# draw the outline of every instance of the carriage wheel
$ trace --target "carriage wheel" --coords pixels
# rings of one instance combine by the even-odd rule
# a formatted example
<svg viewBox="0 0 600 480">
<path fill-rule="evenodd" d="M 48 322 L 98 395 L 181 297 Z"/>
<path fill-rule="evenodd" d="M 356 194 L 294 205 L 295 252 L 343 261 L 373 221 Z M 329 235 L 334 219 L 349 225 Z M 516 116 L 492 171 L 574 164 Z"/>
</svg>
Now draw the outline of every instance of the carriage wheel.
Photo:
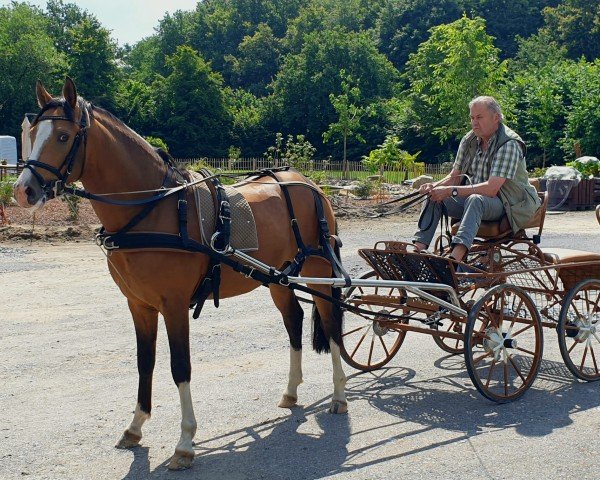
<svg viewBox="0 0 600 480">
<path fill-rule="evenodd" d="M 594 279 L 589 279 L 581 282 L 570 290 L 564 299 L 560 313 L 557 331 L 560 349 L 565 365 L 577 378 L 588 381 L 595 381 L 600 379 L 600 372 L 599 368 L 600 358 L 600 280 Z"/>
<path fill-rule="evenodd" d="M 458 340 L 453 338 L 446 338 L 433 335 L 433 338 L 436 344 L 444 351 L 455 355 L 464 353 L 464 344 L 463 339 Z M 443 331 L 465 334 L 465 321 L 454 317 L 449 319 L 441 320 L 442 325 L 433 324 L 432 328 Z M 469 312 L 478 299 L 482 297 L 486 290 L 482 288 L 477 288 L 475 289 L 466 291 L 462 294 L 461 299 L 462 306 Z"/>
<path fill-rule="evenodd" d="M 458 339 L 438 336 L 436 335 L 432 335 L 434 341 L 442 350 L 453 355 L 464 353 L 464 343 L 462 339 Z M 440 320 L 441 325 L 432 325 L 432 328 L 441 331 L 463 334 L 465 329 L 465 322 L 455 318 Z"/>
<path fill-rule="evenodd" d="M 508 284 L 502 284 L 491 289 L 473 306 L 468 315 L 465 336 L 465 357 L 468 373 L 477 390 L 485 397 L 499 403 L 510 402 L 522 396 L 529 388 L 535 379 L 541 363 L 543 346 L 543 333 L 539 314 L 535 305 L 528 294 L 519 288 Z"/>
<path fill-rule="evenodd" d="M 375 305 L 363 304 L 359 308 L 371 311 L 372 315 L 362 314 L 349 311 L 345 311 L 342 329 L 342 344 L 340 348 L 342 358 L 351 366 L 361 371 L 370 371 L 380 368 L 388 363 L 395 355 L 401 346 L 406 335 L 406 331 L 399 331 L 388 328 L 389 320 L 385 321 L 388 317 L 382 317 L 378 321 L 376 313 L 381 312 L 388 314 L 402 314 L 401 309 L 388 306 L 383 307 Z M 401 293 L 398 289 L 386 287 L 350 287 L 345 292 L 344 301 L 351 303 L 351 300 L 367 295 L 374 295 L 390 297 L 400 297 Z M 359 279 L 379 279 L 378 275 L 373 271 L 361 275 Z"/>
</svg>

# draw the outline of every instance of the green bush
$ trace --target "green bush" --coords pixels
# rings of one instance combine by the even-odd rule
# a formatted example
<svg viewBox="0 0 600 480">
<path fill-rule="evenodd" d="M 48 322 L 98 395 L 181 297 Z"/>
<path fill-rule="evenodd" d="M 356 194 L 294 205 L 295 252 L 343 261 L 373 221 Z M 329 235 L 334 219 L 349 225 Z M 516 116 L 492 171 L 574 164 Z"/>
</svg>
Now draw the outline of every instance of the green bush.
<svg viewBox="0 0 600 480">
<path fill-rule="evenodd" d="M 372 193 L 375 187 L 374 183 L 369 180 L 361 180 L 356 187 L 353 192 L 358 198 L 365 198 L 369 197 Z"/>
<path fill-rule="evenodd" d="M 320 185 L 324 183 L 327 179 L 326 174 L 326 172 L 322 170 L 316 171 L 318 170 L 314 170 L 306 173 L 306 176 L 318 185 Z"/>
<path fill-rule="evenodd" d="M 70 220 L 77 221 L 79 217 L 80 205 L 82 198 L 78 196 L 74 195 L 69 195 L 67 194 L 60 197 L 61 201 L 65 202 L 67 204 L 70 214 Z"/>
<path fill-rule="evenodd" d="M 566 165 L 574 168 L 583 174 L 584 177 L 600 177 L 600 161 L 597 160 L 587 159 L 585 161 L 577 160 L 565 163 Z"/>
<path fill-rule="evenodd" d="M 147 142 L 154 147 L 160 148 L 165 151 L 168 152 L 168 147 L 165 141 L 160 138 L 156 137 L 149 136 L 145 137 L 144 137 Z"/>
<path fill-rule="evenodd" d="M 8 205 L 13 197 L 13 184 L 16 180 L 16 177 L 9 177 L 4 181 L 0 183 L 0 203 L 4 205 Z"/>
</svg>

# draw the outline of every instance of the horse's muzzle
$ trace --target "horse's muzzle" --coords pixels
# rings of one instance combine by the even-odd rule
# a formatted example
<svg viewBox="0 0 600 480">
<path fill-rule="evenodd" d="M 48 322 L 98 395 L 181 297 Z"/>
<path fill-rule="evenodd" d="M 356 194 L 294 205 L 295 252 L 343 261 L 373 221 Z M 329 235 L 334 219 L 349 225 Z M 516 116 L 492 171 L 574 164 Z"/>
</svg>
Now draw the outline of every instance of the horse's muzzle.
<svg viewBox="0 0 600 480">
<path fill-rule="evenodd" d="M 19 206 L 26 208 L 30 208 L 35 206 L 39 206 L 45 202 L 45 195 L 39 183 L 34 177 L 29 170 L 24 170 L 16 181 L 13 186 L 13 195 Z"/>
</svg>

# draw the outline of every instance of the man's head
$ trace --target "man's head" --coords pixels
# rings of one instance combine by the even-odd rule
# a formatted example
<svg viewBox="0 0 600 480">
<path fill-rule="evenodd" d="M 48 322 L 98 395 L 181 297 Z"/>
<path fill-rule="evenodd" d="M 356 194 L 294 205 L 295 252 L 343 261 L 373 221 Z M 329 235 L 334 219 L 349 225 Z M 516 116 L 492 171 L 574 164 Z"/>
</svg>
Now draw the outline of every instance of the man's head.
<svg viewBox="0 0 600 480">
<path fill-rule="evenodd" d="M 479 137 L 487 140 L 495 133 L 498 128 L 499 124 L 503 119 L 503 115 L 500 107 L 497 101 L 492 96 L 478 96 L 472 100 L 469 104 L 471 124 L 474 133 Z"/>
</svg>

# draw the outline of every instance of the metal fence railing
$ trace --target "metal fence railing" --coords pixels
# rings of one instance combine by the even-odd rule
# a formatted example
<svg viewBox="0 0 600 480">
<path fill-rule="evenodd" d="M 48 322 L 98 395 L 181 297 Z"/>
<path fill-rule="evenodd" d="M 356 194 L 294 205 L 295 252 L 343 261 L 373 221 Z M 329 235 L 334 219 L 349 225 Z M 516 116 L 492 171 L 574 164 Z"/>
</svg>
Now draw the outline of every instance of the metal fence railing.
<svg viewBox="0 0 600 480">
<path fill-rule="evenodd" d="M 328 160 L 312 160 L 295 166 L 305 174 L 311 174 L 322 171 L 323 180 L 362 180 L 375 176 L 380 176 L 387 183 L 401 183 L 405 180 L 415 178 L 423 174 L 431 176 L 435 179 L 439 179 L 448 174 L 450 170 L 448 164 L 431 164 L 417 163 L 409 168 L 384 168 L 375 174 L 367 169 L 362 162 L 349 162 L 347 171 L 344 177 L 342 161 Z M 222 158 L 203 157 L 197 158 L 175 159 L 179 166 L 186 168 L 199 163 L 213 170 L 220 170 L 228 172 L 236 172 L 253 171 L 265 168 L 273 168 L 284 165 L 286 163 L 259 157 L 234 159 Z"/>
</svg>

